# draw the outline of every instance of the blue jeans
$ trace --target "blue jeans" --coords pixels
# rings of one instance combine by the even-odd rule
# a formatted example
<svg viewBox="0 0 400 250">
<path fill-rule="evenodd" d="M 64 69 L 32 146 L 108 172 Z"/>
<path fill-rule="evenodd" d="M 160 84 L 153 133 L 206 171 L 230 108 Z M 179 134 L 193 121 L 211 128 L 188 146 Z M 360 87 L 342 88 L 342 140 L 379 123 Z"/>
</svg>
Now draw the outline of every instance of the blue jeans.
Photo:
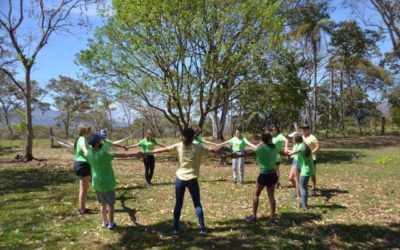
<svg viewBox="0 0 400 250">
<path fill-rule="evenodd" d="M 307 200 L 308 194 L 308 184 L 310 177 L 311 176 L 300 176 L 300 187 L 301 205 L 302 208 L 307 208 L 308 206 Z"/>
<path fill-rule="evenodd" d="M 197 178 L 186 181 L 182 180 L 177 177 L 176 178 L 176 202 L 174 210 L 174 218 L 173 229 L 179 231 L 179 226 L 181 211 L 183 205 L 184 195 L 186 187 L 188 188 L 192 198 L 196 212 L 199 224 L 201 229 L 205 229 L 203 212 L 200 200 L 200 192 L 198 183 Z"/>
</svg>

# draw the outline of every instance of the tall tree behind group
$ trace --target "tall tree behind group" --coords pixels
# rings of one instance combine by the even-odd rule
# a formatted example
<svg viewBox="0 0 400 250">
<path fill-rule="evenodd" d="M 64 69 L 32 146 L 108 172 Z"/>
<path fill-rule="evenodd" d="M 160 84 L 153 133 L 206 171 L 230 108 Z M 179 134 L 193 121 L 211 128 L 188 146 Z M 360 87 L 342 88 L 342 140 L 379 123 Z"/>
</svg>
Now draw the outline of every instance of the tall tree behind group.
<svg viewBox="0 0 400 250">
<path fill-rule="evenodd" d="M 33 66 L 39 54 L 42 50 L 50 41 L 50 39 L 54 33 L 65 33 L 72 27 L 82 23 L 82 20 L 70 18 L 75 10 L 84 12 L 89 4 L 100 1 L 92 0 L 75 0 L 53 1 L 38 0 L 32 1 L 24 0 L 14 1 L 10 0 L 5 4 L 6 8 L 0 10 L 0 37 L 4 38 L 0 46 L 0 51 L 8 50 L 10 53 L 0 58 L 0 70 L 8 76 L 21 92 L 23 96 L 25 104 L 26 124 L 27 128 L 26 135 L 25 150 L 23 160 L 28 161 L 34 159 L 32 151 L 33 147 L 32 105 L 32 87 L 31 74 Z M 15 65 L 19 65 L 23 67 L 24 81 L 24 86 L 16 79 L 13 70 Z"/>
<path fill-rule="evenodd" d="M 159 110 L 169 121 L 181 130 L 195 121 L 201 128 L 209 113 L 225 104 L 235 97 L 232 93 L 240 86 L 246 73 L 253 65 L 252 57 L 263 51 L 279 46 L 282 29 L 282 19 L 276 14 L 279 7 L 279 1 L 269 0 L 226 1 L 222 0 L 174 0 L 128 1 L 116 0 L 106 25 L 97 31 L 94 38 L 89 40 L 89 48 L 79 54 L 80 63 L 88 68 L 93 76 L 106 80 L 122 91 L 131 94 L 131 98 L 139 98 L 152 108 Z"/>
<path fill-rule="evenodd" d="M 312 130 L 316 130 L 317 116 L 318 80 L 319 56 L 322 40 L 324 33 L 330 34 L 334 21 L 330 19 L 330 16 L 328 12 L 328 1 L 325 0 L 321 1 L 307 1 L 303 4 L 293 9 L 288 17 L 289 23 L 292 29 L 291 33 L 292 37 L 303 42 L 305 49 L 311 51 L 313 68 L 312 71 L 313 75 L 312 106 L 312 111 L 308 109 L 308 117 L 309 121 L 312 125 Z"/>
</svg>

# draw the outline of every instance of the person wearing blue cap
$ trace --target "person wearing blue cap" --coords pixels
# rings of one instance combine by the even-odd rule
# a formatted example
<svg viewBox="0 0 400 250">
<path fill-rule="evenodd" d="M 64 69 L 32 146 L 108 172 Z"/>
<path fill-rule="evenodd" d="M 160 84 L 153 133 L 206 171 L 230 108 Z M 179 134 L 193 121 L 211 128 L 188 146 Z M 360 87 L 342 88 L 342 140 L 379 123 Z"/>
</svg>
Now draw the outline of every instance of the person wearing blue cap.
<svg viewBox="0 0 400 250">
<path fill-rule="evenodd" d="M 125 146 L 120 145 L 115 143 L 107 138 L 108 134 L 106 130 L 105 129 L 101 129 L 99 132 L 100 137 L 101 137 L 103 142 L 103 146 L 105 150 L 112 150 L 110 149 L 114 146 L 121 148 L 124 148 L 125 150 Z"/>
<path fill-rule="evenodd" d="M 98 134 L 93 134 L 88 138 L 88 143 L 91 147 L 88 153 L 88 158 L 92 171 L 92 186 L 96 193 L 97 200 L 100 204 L 101 215 L 103 220 L 102 227 L 112 230 L 116 228 L 114 221 L 115 188 L 116 184 L 116 181 L 111 162 L 115 158 L 141 157 L 142 153 L 118 154 L 110 152 L 103 145 L 102 137 Z"/>
</svg>

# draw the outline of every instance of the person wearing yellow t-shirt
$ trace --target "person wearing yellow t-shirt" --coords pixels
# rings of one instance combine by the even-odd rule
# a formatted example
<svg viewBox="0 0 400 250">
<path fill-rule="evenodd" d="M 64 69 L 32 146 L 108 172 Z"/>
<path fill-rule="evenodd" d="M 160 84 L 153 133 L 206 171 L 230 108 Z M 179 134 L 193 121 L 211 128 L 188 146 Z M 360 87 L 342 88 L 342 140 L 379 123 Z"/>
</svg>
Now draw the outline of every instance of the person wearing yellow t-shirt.
<svg viewBox="0 0 400 250">
<path fill-rule="evenodd" d="M 179 235 L 179 227 L 181 211 L 183 204 L 185 189 L 189 189 L 190 194 L 192 198 L 200 227 L 200 234 L 206 235 L 207 233 L 204 221 L 203 209 L 200 200 L 200 191 L 198 182 L 201 159 L 203 153 L 207 150 L 214 152 L 217 150 L 210 149 L 204 146 L 203 144 L 193 143 L 195 132 L 192 128 L 186 128 L 182 131 L 183 141 L 167 147 L 156 149 L 150 153 L 154 154 L 173 151 L 177 153 L 177 157 L 178 161 L 177 165 L 175 189 L 176 197 L 176 201 L 174 210 L 173 235 Z M 145 152 L 144 154 L 150 154 Z"/>
<path fill-rule="evenodd" d="M 140 147 L 144 150 L 144 152 L 149 154 L 144 155 L 143 160 L 143 161 L 145 168 L 145 177 L 147 184 L 151 185 L 152 183 L 152 178 L 154 174 L 155 164 L 155 160 L 154 155 L 150 153 L 154 150 L 155 146 L 159 146 L 164 147 L 166 146 L 160 143 L 155 139 L 152 131 L 151 130 L 147 130 L 147 134 L 145 139 L 143 139 L 136 144 L 129 146 L 125 147 L 125 149 Z"/>
<path fill-rule="evenodd" d="M 219 147 L 225 144 L 229 144 L 232 148 L 233 153 L 235 153 L 238 155 L 243 154 L 245 153 L 245 149 L 247 145 L 253 148 L 254 149 L 256 149 L 256 146 L 248 141 L 246 138 L 241 135 L 241 132 L 238 128 L 235 132 L 236 136 L 227 141 L 218 144 Z M 243 184 L 244 180 L 244 158 L 233 158 L 232 161 L 232 181 L 235 185 L 237 182 L 237 173 L 239 170 L 239 175 L 240 183 Z"/>
<path fill-rule="evenodd" d="M 317 153 L 320 149 L 320 145 L 318 140 L 315 136 L 310 133 L 309 127 L 308 125 L 304 125 L 299 128 L 301 128 L 304 142 L 310 147 L 312 155 L 313 163 L 314 161 L 315 172 L 311 177 L 312 190 L 311 193 L 312 196 L 316 196 L 316 171 L 317 157 Z"/>
</svg>

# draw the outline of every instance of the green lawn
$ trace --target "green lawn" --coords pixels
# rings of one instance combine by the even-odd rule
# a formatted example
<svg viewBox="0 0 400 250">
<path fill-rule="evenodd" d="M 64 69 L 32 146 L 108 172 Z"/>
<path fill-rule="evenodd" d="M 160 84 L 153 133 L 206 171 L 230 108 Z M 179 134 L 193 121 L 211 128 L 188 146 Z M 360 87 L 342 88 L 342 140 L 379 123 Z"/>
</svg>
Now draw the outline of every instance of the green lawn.
<svg viewBox="0 0 400 250">
<path fill-rule="evenodd" d="M 118 184 L 117 188 L 116 221 L 119 229 L 112 231 L 100 228 L 101 220 L 98 214 L 78 217 L 77 210 L 78 181 L 72 169 L 72 155 L 67 149 L 50 149 L 46 141 L 35 142 L 34 157 L 49 159 L 45 162 L 19 163 L 10 162 L 18 152 L 17 144 L 13 144 L 13 149 L 0 150 L 0 249 L 122 249 L 143 249 L 148 248 L 175 249 L 236 249 L 240 248 L 257 249 L 281 248 L 288 249 L 366 249 L 370 248 L 399 249 L 400 243 L 400 137 L 389 136 L 322 140 L 317 174 L 319 191 L 317 197 L 309 197 L 310 210 L 300 211 L 294 207 L 299 203 L 293 196 L 294 190 L 287 181 L 290 165 L 285 163 L 282 167 L 283 188 L 276 191 L 278 222 L 273 227 L 267 223 L 268 210 L 266 192 L 261 193 L 259 212 L 260 220 L 256 223 L 246 223 L 243 218 L 251 213 L 252 192 L 258 172 L 253 159 L 247 159 L 244 185 L 235 185 L 230 183 L 231 172 L 229 166 L 217 166 L 217 159 L 212 156 L 205 156 L 201 171 L 201 194 L 206 223 L 210 233 L 205 237 L 200 237 L 193 205 L 187 191 L 182 214 L 181 233 L 179 237 L 171 237 L 172 213 L 175 199 L 174 195 L 175 165 L 173 158 L 166 155 L 156 157 L 156 168 L 153 186 L 147 186 L 143 176 L 143 164 L 137 160 L 114 160 L 114 167 Z M 90 188 L 88 206 L 99 211 L 95 201 L 95 193 Z M 1 142 L 1 148 L 12 144 L 8 142 Z"/>
</svg>

